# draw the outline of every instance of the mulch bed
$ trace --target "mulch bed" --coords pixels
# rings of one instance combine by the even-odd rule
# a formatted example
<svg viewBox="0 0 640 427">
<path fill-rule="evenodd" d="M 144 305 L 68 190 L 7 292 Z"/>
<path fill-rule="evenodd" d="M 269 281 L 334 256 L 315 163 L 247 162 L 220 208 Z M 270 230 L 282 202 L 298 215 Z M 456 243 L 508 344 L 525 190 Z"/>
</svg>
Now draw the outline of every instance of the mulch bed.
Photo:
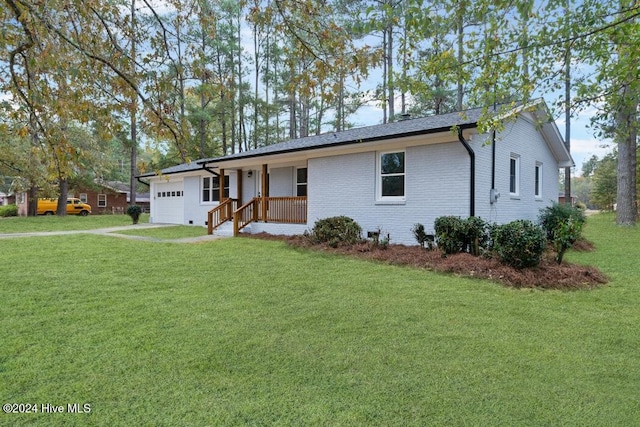
<svg viewBox="0 0 640 427">
<path fill-rule="evenodd" d="M 401 265 L 462 276 L 489 279 L 511 287 L 522 288 L 559 289 L 566 290 L 589 289 L 608 283 L 608 278 L 595 267 L 572 264 L 565 262 L 559 265 L 555 262 L 553 253 L 546 252 L 538 268 L 518 269 L 500 263 L 496 258 L 476 257 L 466 253 L 443 256 L 440 250 L 426 250 L 419 247 L 392 244 L 385 247 L 375 246 L 368 242 L 335 248 L 325 245 L 312 244 L 305 236 L 277 236 L 261 233 L 250 236 L 264 239 L 285 241 L 291 246 L 342 254 L 394 265 Z M 582 240 L 576 243 L 574 250 L 586 251 L 595 250 L 592 243 Z"/>
</svg>

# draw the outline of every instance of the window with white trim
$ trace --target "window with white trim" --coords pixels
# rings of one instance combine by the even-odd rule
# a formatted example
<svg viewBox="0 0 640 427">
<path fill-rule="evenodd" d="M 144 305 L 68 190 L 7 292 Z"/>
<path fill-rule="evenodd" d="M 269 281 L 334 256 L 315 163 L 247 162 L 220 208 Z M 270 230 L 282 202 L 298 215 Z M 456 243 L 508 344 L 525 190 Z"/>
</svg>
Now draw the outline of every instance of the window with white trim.
<svg viewBox="0 0 640 427">
<path fill-rule="evenodd" d="M 97 203 L 99 208 L 102 208 L 107 207 L 107 195 L 105 194 L 98 194 L 97 197 Z"/>
<path fill-rule="evenodd" d="M 397 152 L 385 152 L 379 153 L 378 160 L 378 186 L 377 193 L 379 200 L 405 200 L 405 151 L 399 151 Z"/>
<path fill-rule="evenodd" d="M 536 162 L 535 167 L 535 174 L 534 193 L 536 198 L 542 198 L 542 184 L 543 174 L 542 163 L 538 162 Z"/>
<path fill-rule="evenodd" d="M 510 158 L 510 162 L 509 187 L 509 191 L 511 196 L 515 196 L 519 195 L 520 168 L 520 156 L 512 154 Z"/>
<path fill-rule="evenodd" d="M 202 202 L 219 202 L 219 194 L 220 178 L 217 176 L 213 176 L 209 177 L 203 177 L 202 182 Z M 229 176 L 225 174 L 224 179 L 224 197 L 227 198 L 229 197 Z"/>
<path fill-rule="evenodd" d="M 79 199 L 84 203 L 86 203 L 88 202 L 88 198 L 87 193 L 80 193 L 79 195 Z"/>
</svg>

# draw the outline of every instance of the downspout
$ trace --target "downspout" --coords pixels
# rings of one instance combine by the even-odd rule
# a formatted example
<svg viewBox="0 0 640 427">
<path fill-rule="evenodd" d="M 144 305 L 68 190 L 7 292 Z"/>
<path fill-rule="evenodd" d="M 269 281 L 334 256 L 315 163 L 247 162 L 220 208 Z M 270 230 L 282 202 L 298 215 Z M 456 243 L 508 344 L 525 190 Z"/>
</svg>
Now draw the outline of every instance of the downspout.
<svg viewBox="0 0 640 427">
<path fill-rule="evenodd" d="M 464 138 L 462 128 L 458 127 L 458 139 L 462 144 L 469 154 L 470 162 L 470 195 L 469 206 L 470 212 L 469 216 L 474 218 L 475 214 L 475 153 L 469 144 Z"/>
<path fill-rule="evenodd" d="M 204 165 L 202 169 L 217 177 L 221 176 L 216 172 L 210 168 Z"/>
<path fill-rule="evenodd" d="M 495 171 L 496 143 L 496 133 L 495 128 L 492 132 L 491 140 L 492 148 L 492 158 L 491 167 L 492 165 L 491 174 L 491 189 L 495 189 Z"/>
</svg>

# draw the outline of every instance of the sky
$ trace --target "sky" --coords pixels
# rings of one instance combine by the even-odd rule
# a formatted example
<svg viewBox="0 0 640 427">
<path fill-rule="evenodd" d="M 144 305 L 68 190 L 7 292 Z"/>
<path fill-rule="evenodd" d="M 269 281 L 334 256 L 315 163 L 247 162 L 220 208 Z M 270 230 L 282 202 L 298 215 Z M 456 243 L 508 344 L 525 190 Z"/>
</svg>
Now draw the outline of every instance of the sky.
<svg viewBox="0 0 640 427">
<path fill-rule="evenodd" d="M 590 118 L 595 115 L 595 106 L 582 112 L 571 121 L 571 154 L 576 165 L 573 176 L 580 176 L 582 164 L 594 155 L 600 159 L 612 151 L 613 146 L 611 140 L 599 140 L 593 134 L 593 129 L 588 128 L 590 122 Z M 555 122 L 564 138 L 565 121 L 563 117 Z"/>
</svg>

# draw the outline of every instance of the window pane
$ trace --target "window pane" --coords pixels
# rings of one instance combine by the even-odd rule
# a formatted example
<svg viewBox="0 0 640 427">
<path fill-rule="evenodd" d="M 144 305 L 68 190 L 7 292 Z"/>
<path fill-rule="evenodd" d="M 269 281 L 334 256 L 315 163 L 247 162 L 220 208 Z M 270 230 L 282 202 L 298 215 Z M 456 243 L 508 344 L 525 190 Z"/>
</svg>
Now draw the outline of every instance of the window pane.
<svg viewBox="0 0 640 427">
<path fill-rule="evenodd" d="M 516 159 L 511 158 L 510 161 L 510 193 L 515 193 L 516 191 L 516 169 L 517 171 L 516 163 Z"/>
<path fill-rule="evenodd" d="M 297 185 L 297 196 L 307 196 L 307 185 L 305 184 L 300 184 L 302 185 Z"/>
<path fill-rule="evenodd" d="M 299 168 L 301 169 L 297 169 L 297 183 L 307 183 L 307 168 Z"/>
<path fill-rule="evenodd" d="M 404 176 L 382 176 L 382 196 L 404 196 Z"/>
<path fill-rule="evenodd" d="M 399 152 L 397 153 L 389 153 L 381 155 L 381 173 L 383 174 L 404 173 L 404 164 L 405 152 Z"/>
</svg>

